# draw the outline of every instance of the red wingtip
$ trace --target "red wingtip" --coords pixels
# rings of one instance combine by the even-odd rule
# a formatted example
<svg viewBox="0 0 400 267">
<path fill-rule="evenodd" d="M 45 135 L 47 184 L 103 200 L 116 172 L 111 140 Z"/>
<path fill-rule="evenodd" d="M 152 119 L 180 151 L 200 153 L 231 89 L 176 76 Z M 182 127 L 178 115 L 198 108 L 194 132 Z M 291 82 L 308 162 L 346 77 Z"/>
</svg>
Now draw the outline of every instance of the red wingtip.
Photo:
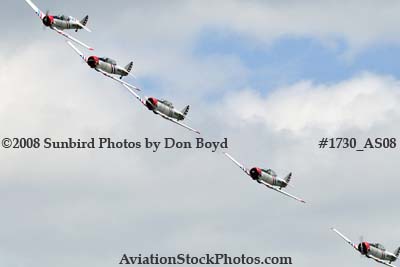
<svg viewBox="0 0 400 267">
<path fill-rule="evenodd" d="M 89 50 L 92 51 L 95 49 L 90 47 Z"/>
</svg>

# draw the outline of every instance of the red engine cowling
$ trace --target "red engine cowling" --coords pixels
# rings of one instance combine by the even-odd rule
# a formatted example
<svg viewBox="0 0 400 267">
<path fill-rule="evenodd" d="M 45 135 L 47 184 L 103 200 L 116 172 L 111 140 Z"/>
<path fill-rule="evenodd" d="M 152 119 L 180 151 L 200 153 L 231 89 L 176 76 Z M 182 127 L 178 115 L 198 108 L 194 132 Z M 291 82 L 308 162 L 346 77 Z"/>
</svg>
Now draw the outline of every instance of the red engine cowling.
<svg viewBox="0 0 400 267">
<path fill-rule="evenodd" d="M 150 110 L 154 110 L 156 108 L 158 101 L 156 98 L 152 97 L 151 97 L 147 99 L 146 103 L 146 107 Z"/>
<path fill-rule="evenodd" d="M 99 63 L 99 58 L 95 56 L 90 56 L 87 61 L 87 63 L 91 68 L 95 68 Z"/>
<path fill-rule="evenodd" d="M 261 169 L 256 167 L 255 167 L 251 169 L 250 172 L 250 176 L 251 176 L 253 180 L 258 180 L 260 177 L 262 173 Z"/>
<path fill-rule="evenodd" d="M 50 27 L 53 23 L 54 25 L 54 17 L 49 15 L 46 15 L 42 20 L 43 24 L 48 27 Z"/>
<path fill-rule="evenodd" d="M 369 252 L 370 248 L 370 244 L 367 242 L 363 242 L 358 245 L 358 250 L 362 255 L 366 255 Z"/>
</svg>

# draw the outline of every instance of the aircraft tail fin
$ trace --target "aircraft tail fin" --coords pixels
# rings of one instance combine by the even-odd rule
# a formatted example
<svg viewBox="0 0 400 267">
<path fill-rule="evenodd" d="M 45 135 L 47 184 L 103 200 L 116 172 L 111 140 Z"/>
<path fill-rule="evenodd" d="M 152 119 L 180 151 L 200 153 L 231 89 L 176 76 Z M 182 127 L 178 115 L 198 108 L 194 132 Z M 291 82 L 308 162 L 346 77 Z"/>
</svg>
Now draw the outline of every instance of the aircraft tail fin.
<svg viewBox="0 0 400 267">
<path fill-rule="evenodd" d="M 190 107 L 188 104 L 182 111 L 181 111 L 184 116 L 186 117 L 189 111 Z"/>
<path fill-rule="evenodd" d="M 80 22 L 83 26 L 86 26 L 88 21 L 89 17 L 87 14 Z"/>
<path fill-rule="evenodd" d="M 286 186 L 289 185 L 292 175 L 291 171 L 284 179 L 284 180 L 286 184 Z"/>
<path fill-rule="evenodd" d="M 130 73 L 133 67 L 133 62 L 131 62 L 125 66 L 125 71 L 126 69 L 127 73 Z"/>
<path fill-rule="evenodd" d="M 84 29 L 89 32 L 91 32 L 91 30 L 90 29 L 86 27 L 87 22 L 88 22 L 89 17 L 87 14 L 83 19 L 77 22 L 80 27 L 80 29 Z M 76 33 L 79 29 L 78 27 L 75 31 Z"/>
<path fill-rule="evenodd" d="M 131 62 L 127 64 L 124 68 L 124 69 L 126 72 L 126 74 L 125 75 L 121 75 L 120 79 L 122 79 L 124 76 L 129 75 L 133 67 L 133 62 Z"/>
</svg>

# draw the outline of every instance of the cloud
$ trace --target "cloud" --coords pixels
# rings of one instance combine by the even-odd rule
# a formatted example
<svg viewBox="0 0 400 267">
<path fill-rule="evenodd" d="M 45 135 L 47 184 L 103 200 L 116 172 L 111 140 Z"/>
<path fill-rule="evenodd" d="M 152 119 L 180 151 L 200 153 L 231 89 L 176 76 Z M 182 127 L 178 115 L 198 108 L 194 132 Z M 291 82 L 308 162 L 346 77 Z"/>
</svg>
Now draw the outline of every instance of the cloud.
<svg viewBox="0 0 400 267">
<path fill-rule="evenodd" d="M 89 151 L 25 151 L 0 150 L 0 158 L 2 162 L 0 190 L 5 200 L 0 203 L 4 215 L 0 235 L 6 245 L 0 246 L 3 263 L 8 266 L 30 265 L 35 266 L 86 266 L 90 264 L 108 266 L 117 262 L 122 254 L 157 253 L 168 256 L 183 251 L 198 255 L 209 252 L 224 252 L 236 255 L 243 253 L 260 256 L 279 255 L 293 255 L 295 266 L 310 266 L 309 255 L 316 255 L 317 260 L 327 260 L 326 266 L 337 266 L 338 260 L 335 251 L 346 253 L 347 246 L 329 232 L 329 227 L 335 225 L 353 237 L 363 233 L 394 248 L 397 244 L 390 233 L 379 227 L 378 216 L 387 218 L 386 229 L 396 229 L 397 215 L 390 211 L 395 207 L 397 176 L 395 151 L 378 151 L 355 155 L 350 151 L 322 151 L 314 148 L 320 132 L 308 129 L 333 130 L 340 134 L 355 135 L 362 139 L 362 130 L 368 130 L 368 135 L 379 135 L 382 127 L 385 134 L 399 132 L 394 116 L 382 116 L 392 111 L 396 114 L 397 82 L 395 78 L 367 73 L 336 84 L 322 85 L 304 82 L 276 90 L 260 98 L 254 89 L 228 95 L 218 105 L 194 95 L 190 117 L 193 124 L 212 138 L 229 136 L 230 152 L 247 166 L 271 167 L 280 174 L 294 172 L 292 192 L 306 199 L 310 203 L 304 206 L 254 183 L 220 153 L 211 154 L 205 151 L 168 151 L 153 153 L 143 150 Z M 183 129 L 158 118 L 143 108 L 119 86 L 70 58 L 73 53 L 60 53 L 62 47 L 49 51 L 40 49 L 43 43 L 36 43 L 19 55 L 6 59 L 0 86 L 3 90 L 0 119 L 2 135 L 64 138 L 70 136 L 84 138 L 95 136 L 137 139 L 142 137 L 159 138 L 170 136 L 180 139 L 189 139 L 193 136 Z M 21 65 L 41 59 L 40 67 L 34 67 L 22 77 L 13 71 Z M 355 266 L 365 264 L 350 252 L 346 260 Z M 370 196 L 388 201 L 383 209 L 380 201 L 370 203 Z M 376 190 L 376 179 L 384 175 L 386 180 L 378 181 L 384 189 Z M 328 122 L 322 120 L 320 114 L 328 114 Z M 373 212 L 364 212 L 366 203 Z M 175 96 L 183 102 L 186 96 Z M 365 113 L 372 117 L 368 123 Z M 325 244 L 323 249 L 315 244 Z M 299 119 L 291 119 L 299 113 Z"/>
<path fill-rule="evenodd" d="M 189 90 L 193 85 L 188 82 L 203 78 L 203 89 L 209 91 L 224 87 L 221 83 L 213 83 L 214 80 L 231 81 L 227 88 L 247 78 L 248 70 L 240 64 L 240 56 L 223 54 L 213 58 L 196 57 L 192 53 L 199 36 L 204 31 L 210 29 L 221 35 L 232 35 L 246 42 L 247 46 L 268 49 L 269 44 L 286 37 L 304 37 L 318 40 L 329 47 L 334 47 L 345 42 L 344 56 L 353 55 L 376 44 L 400 43 L 398 26 L 400 22 L 397 13 L 399 3 L 392 1 L 383 3 L 379 1 L 361 1 L 357 0 L 347 1 L 346 5 L 332 1 L 318 1 L 312 0 L 300 2 L 285 0 L 283 1 L 192 1 L 185 3 L 178 1 L 169 1 L 167 5 L 161 1 L 153 1 L 149 2 L 137 1 L 133 4 L 129 1 L 121 1 L 121 9 L 110 10 L 96 2 L 88 2 L 70 1 L 66 3 L 42 2 L 40 5 L 43 10 L 49 9 L 55 13 L 64 12 L 80 17 L 89 12 L 90 16 L 89 24 L 94 29 L 92 34 L 82 32 L 75 35 L 97 49 L 96 53 L 108 55 L 127 62 L 133 59 L 135 63 L 135 72 L 140 77 L 158 80 L 163 88 L 178 88 L 175 90 Z M 8 38 L 16 40 L 10 47 L 5 43 L 1 44 L 3 51 L 14 53 L 23 49 L 27 45 L 19 31 L 29 25 L 25 39 L 29 41 L 40 39 L 45 40 L 60 39 L 49 31 L 42 31 L 40 22 L 25 3 L 21 2 L 12 6 L 27 15 L 5 29 L 9 31 Z M 13 13 L 5 13 L 4 22 L 13 20 Z M 217 70 L 225 70 L 217 75 Z M 188 79 L 177 79 L 184 76 Z"/>
<path fill-rule="evenodd" d="M 357 0 L 349 1 L 344 5 L 335 1 L 317 1 L 313 0 L 297 2 L 293 1 L 256 1 L 220 1 L 216 2 L 204 1 L 194 1 L 183 4 L 179 2 L 170 1 L 168 5 L 160 4 L 156 10 L 153 4 L 147 4 L 126 9 L 122 17 L 124 24 L 130 22 L 134 25 L 141 25 L 143 21 L 147 21 L 146 28 L 134 30 L 138 42 L 151 39 L 155 41 L 149 48 L 170 50 L 171 45 L 179 48 L 192 44 L 196 37 L 201 31 L 211 28 L 222 34 L 230 34 L 249 41 L 249 45 L 265 46 L 283 37 L 292 36 L 315 38 L 331 47 L 333 43 L 345 41 L 348 46 L 346 53 L 350 55 L 376 44 L 389 43 L 398 44 L 400 40 L 398 27 L 399 19 L 396 15 L 400 4 L 394 1 L 382 3 L 378 1 L 361 1 Z M 156 20 L 149 21 L 147 17 L 156 17 Z M 169 16 L 173 10 L 174 16 Z M 120 32 L 124 32 L 121 27 Z"/>
<path fill-rule="evenodd" d="M 389 248 L 395 248 L 398 216 L 396 212 L 398 191 L 397 150 L 379 150 L 362 153 L 339 150 L 321 150 L 316 147 L 318 137 L 329 132 L 339 135 L 356 136 L 360 142 L 368 136 L 396 136 L 398 132 L 398 82 L 396 78 L 367 73 L 333 84 L 316 84 L 311 81 L 299 82 L 262 95 L 257 87 L 229 93 L 227 88 L 247 88 L 237 83 L 255 70 L 243 68 L 238 55 L 222 55 L 201 59 L 193 56 L 192 49 L 199 32 L 208 27 L 234 32 L 249 40 L 248 44 L 264 45 L 284 35 L 310 35 L 319 38 L 348 38 L 355 47 L 397 39 L 397 14 L 393 15 L 397 4 L 349 1 L 346 7 L 332 2 L 309 1 L 299 4 L 292 1 L 182 2 L 145 1 L 137 2 L 123 1 L 113 10 L 97 2 L 70 1 L 62 3 L 49 2 L 42 5 L 83 16 L 83 9 L 90 11 L 93 34 L 80 33 L 83 41 L 96 45 L 96 53 L 109 55 L 121 61 L 134 59 L 138 76 L 156 80 L 156 88 L 146 88 L 144 92 L 165 95 L 177 105 L 191 104 L 190 123 L 211 138 L 229 137 L 230 153 L 247 166 L 271 167 L 282 175 L 292 170 L 295 188 L 289 190 L 310 202 L 304 206 L 254 183 L 220 153 L 211 154 L 205 151 L 168 151 L 153 153 L 143 150 L 81 151 L 54 151 L 0 150 L 0 184 L 2 217 L 0 259 L 3 266 L 109 266 L 117 263 L 123 253 L 136 254 L 158 253 L 169 256 L 182 251 L 198 255 L 208 252 L 221 252 L 262 256 L 293 255 L 295 266 L 309 266 L 321 261 L 328 267 L 344 262 L 355 267 L 366 264 L 328 230 L 333 224 L 357 242 L 357 235 L 363 234 L 370 240 L 380 240 Z M 190 140 L 193 134 L 155 116 L 142 107 L 118 85 L 87 68 L 59 37 L 35 24 L 24 2 L 13 5 L 26 9 L 26 16 L 6 29 L 15 31 L 2 46 L 12 52 L 7 54 L 2 50 L 0 114 L 1 136 L 51 137 L 55 138 L 100 136 L 131 139 L 173 137 Z M 223 100 L 205 98 L 214 87 L 222 87 Z M 373 20 L 377 25 L 365 28 Z"/>
<path fill-rule="evenodd" d="M 369 73 L 364 73 L 345 81 L 334 84 L 315 84 L 311 81 L 302 81 L 284 88 L 279 88 L 265 96 L 261 95 L 257 90 L 245 89 L 236 93 L 227 95 L 222 106 L 226 106 L 225 114 L 231 114 L 232 123 L 237 122 L 236 118 L 247 123 L 262 123 L 265 127 L 280 131 L 288 131 L 298 134 L 318 129 L 332 133 L 346 129 L 368 130 L 373 126 L 380 123 L 386 123 L 398 117 L 400 112 L 398 105 L 400 98 L 400 82 L 394 78 L 387 76 L 380 76 Z"/>
</svg>

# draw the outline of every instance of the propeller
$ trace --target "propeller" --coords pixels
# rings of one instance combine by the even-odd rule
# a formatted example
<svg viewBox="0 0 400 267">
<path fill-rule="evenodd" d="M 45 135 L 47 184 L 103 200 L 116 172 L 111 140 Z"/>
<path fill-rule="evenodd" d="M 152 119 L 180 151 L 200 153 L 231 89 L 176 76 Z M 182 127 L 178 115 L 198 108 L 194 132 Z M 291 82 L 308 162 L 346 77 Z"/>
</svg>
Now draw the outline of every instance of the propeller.
<svg viewBox="0 0 400 267">
<path fill-rule="evenodd" d="M 361 244 L 361 245 L 365 242 L 364 237 L 365 236 L 361 235 L 359 237 L 359 244 Z M 365 255 L 361 254 L 360 255 L 361 258 L 365 258 Z"/>
<path fill-rule="evenodd" d="M 144 96 L 144 102 L 145 102 L 144 104 L 150 109 L 148 105 L 150 105 L 151 109 L 152 107 L 151 111 L 152 110 L 156 109 L 156 106 L 154 105 L 150 99 L 150 97 Z"/>
<path fill-rule="evenodd" d="M 47 27 L 47 25 L 46 27 L 43 23 L 42 27 L 43 31 L 45 31 Z M 51 12 L 48 10 L 46 10 L 45 17 L 49 15 L 48 14 Z"/>
<path fill-rule="evenodd" d="M 48 9 L 45 14 L 45 15 L 42 20 L 45 27 L 46 25 L 47 27 L 51 25 L 51 20 L 49 16 L 50 12 Z"/>
</svg>

